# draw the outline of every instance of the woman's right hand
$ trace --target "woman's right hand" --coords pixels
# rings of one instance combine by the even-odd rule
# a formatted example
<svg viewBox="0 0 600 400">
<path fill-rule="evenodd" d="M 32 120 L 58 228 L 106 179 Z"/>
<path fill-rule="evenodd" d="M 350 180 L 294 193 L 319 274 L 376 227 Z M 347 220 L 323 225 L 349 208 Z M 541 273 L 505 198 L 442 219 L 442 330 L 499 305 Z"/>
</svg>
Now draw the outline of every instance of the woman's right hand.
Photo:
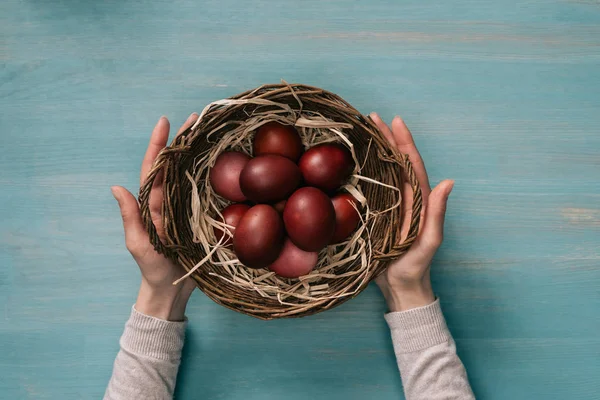
<svg viewBox="0 0 600 400">
<path fill-rule="evenodd" d="M 421 187 L 423 202 L 419 232 L 415 241 L 408 252 L 393 262 L 376 280 L 387 302 L 390 311 L 404 311 L 409 309 L 428 305 L 435 301 L 430 279 L 430 264 L 443 239 L 444 221 L 447 201 L 454 184 L 453 180 L 444 180 L 431 191 L 427 173 L 422 159 L 415 145 L 412 135 L 400 117 L 395 117 L 390 127 L 375 113 L 371 113 L 371 118 L 393 147 L 401 153 L 408 155 Z M 412 199 L 412 190 L 407 176 L 404 176 L 403 199 L 404 199 L 402 221 L 411 221 Z M 400 240 L 404 240 L 408 232 L 409 224 L 405 223 L 403 227 Z"/>
</svg>

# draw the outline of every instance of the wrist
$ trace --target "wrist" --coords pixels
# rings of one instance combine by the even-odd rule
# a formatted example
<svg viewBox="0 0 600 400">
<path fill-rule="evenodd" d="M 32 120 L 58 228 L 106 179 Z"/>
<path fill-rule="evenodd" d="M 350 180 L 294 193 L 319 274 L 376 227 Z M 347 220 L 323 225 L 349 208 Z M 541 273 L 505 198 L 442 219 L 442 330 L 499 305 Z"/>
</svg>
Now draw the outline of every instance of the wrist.
<svg viewBox="0 0 600 400">
<path fill-rule="evenodd" d="M 385 295 L 386 301 L 390 312 L 397 312 L 406 311 L 415 308 L 426 306 L 434 302 L 435 298 L 430 281 L 426 281 L 415 285 L 399 287 L 390 287 Z"/>
<path fill-rule="evenodd" d="M 175 286 L 164 289 L 160 289 L 153 287 L 143 280 L 142 281 L 135 305 L 135 309 L 139 312 L 143 314 L 164 320 L 171 321 L 183 321 L 185 317 L 185 309 L 190 296 L 183 293 L 179 286 Z"/>
</svg>

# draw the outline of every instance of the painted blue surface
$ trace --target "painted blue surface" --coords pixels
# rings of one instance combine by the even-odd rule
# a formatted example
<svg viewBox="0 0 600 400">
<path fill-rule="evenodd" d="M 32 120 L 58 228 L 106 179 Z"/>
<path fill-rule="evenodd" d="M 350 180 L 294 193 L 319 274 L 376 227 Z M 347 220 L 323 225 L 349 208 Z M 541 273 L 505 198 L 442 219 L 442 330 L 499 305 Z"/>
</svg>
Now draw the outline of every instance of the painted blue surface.
<svg viewBox="0 0 600 400">
<path fill-rule="evenodd" d="M 139 164 L 152 126 L 162 113 L 176 125 L 211 101 L 278 79 L 321 86 L 339 94 L 365 113 L 376 110 L 388 119 L 399 112 L 414 132 L 433 181 L 454 177 L 457 183 L 449 207 L 446 241 L 433 268 L 434 285 L 479 399 L 600 399 L 600 25 L 600 3 L 593 0 L 567 1 L 336 1 L 108 1 L 102 2 L 7 0 L 0 3 L 0 317 L 0 399 L 98 399 L 109 378 L 121 331 L 137 292 L 138 270 L 124 248 L 118 211 L 108 187 L 120 183 L 136 191 Z M 189 333 L 177 391 L 178 398 L 235 399 L 401 399 L 401 385 L 382 314 L 385 306 L 374 286 L 354 300 L 330 312 L 300 320 L 263 322 L 223 309 L 196 292 L 189 307 Z"/>
</svg>

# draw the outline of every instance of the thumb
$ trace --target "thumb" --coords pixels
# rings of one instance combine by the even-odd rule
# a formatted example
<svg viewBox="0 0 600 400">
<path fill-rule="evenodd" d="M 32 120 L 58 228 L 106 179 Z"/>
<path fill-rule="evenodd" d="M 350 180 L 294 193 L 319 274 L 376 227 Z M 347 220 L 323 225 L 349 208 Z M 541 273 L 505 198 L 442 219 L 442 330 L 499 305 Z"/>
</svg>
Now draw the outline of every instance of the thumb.
<svg viewBox="0 0 600 400">
<path fill-rule="evenodd" d="M 138 254 L 147 238 L 147 234 L 142 221 L 138 203 L 135 197 L 126 189 L 120 186 L 114 186 L 110 189 L 119 205 L 123 223 L 126 245 L 129 251 L 135 256 Z"/>
<path fill-rule="evenodd" d="M 430 250 L 437 250 L 442 242 L 447 201 L 454 185 L 454 180 L 444 180 L 435 187 L 430 194 L 427 204 L 423 229 L 420 240 L 423 245 Z"/>
</svg>

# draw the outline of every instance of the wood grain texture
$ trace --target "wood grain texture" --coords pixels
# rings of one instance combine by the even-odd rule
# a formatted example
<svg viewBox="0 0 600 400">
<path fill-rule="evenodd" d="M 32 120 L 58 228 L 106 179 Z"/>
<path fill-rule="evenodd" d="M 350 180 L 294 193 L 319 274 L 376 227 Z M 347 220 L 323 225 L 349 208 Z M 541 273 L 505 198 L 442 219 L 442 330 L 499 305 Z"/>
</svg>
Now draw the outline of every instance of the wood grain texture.
<svg viewBox="0 0 600 400">
<path fill-rule="evenodd" d="M 8 399 L 99 399 L 108 381 L 122 328 L 134 300 L 139 279 L 137 269 L 124 247 L 118 211 L 108 187 L 116 183 L 136 190 L 139 164 L 152 126 L 162 113 L 177 124 L 209 102 L 279 78 L 324 87 L 342 96 L 365 114 L 376 109 L 388 120 L 399 112 L 414 132 L 433 181 L 455 177 L 456 186 L 449 205 L 446 241 L 433 266 L 433 282 L 479 399 L 597 399 L 600 392 L 600 130 L 600 3 L 596 1 L 541 0 L 519 1 L 315 1 L 109 1 L 101 2 L 6 0 L 0 3 L 0 172 L 0 397 Z M 196 292 L 189 307 L 190 328 L 177 390 L 178 398 L 235 399 L 402 399 L 401 386 L 383 317 L 384 305 L 375 287 L 369 290 L 336 310 L 301 320 L 263 322 L 220 308 Z"/>
</svg>

